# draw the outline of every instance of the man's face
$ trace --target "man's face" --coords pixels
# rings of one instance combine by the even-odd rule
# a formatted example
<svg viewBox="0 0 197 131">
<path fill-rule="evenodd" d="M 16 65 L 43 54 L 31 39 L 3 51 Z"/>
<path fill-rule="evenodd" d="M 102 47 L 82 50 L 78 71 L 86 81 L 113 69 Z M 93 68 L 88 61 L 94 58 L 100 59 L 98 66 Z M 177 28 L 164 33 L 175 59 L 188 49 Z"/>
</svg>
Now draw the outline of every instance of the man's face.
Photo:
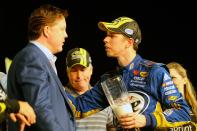
<svg viewBox="0 0 197 131">
<path fill-rule="evenodd" d="M 63 46 L 64 44 L 65 38 L 69 37 L 68 36 L 66 32 L 66 22 L 64 17 L 57 19 L 55 23 L 51 26 L 48 26 L 48 42 L 49 46 L 48 44 L 50 50 L 51 50 L 53 54 L 60 52 L 63 50 Z"/>
<path fill-rule="evenodd" d="M 104 45 L 106 53 L 108 57 L 120 57 L 118 56 L 125 55 L 123 54 L 125 50 L 128 43 L 127 39 L 128 41 L 128 39 L 121 34 L 109 32 L 107 32 L 107 36 L 105 37 L 103 41 L 104 41 L 105 45 Z"/>
<path fill-rule="evenodd" d="M 76 65 L 72 67 L 68 73 L 68 75 L 69 81 L 73 88 L 79 91 L 79 90 L 86 89 L 89 87 L 91 77 L 92 73 L 92 66 L 90 65 L 89 67 L 85 68 L 84 66 L 80 65 Z"/>
</svg>

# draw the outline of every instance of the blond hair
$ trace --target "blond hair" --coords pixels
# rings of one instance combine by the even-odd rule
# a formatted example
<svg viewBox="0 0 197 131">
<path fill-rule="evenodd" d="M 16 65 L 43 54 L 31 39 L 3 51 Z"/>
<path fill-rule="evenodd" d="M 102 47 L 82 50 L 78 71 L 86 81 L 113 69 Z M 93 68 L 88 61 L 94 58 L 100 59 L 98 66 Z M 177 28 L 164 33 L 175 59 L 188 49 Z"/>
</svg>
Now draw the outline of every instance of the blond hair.
<svg viewBox="0 0 197 131">
<path fill-rule="evenodd" d="M 186 101 L 188 102 L 192 109 L 192 110 L 196 117 L 197 117 L 197 106 L 196 93 L 194 88 L 189 78 L 188 77 L 186 69 L 180 64 L 176 62 L 171 62 L 167 64 L 167 67 L 170 69 L 175 69 L 180 76 L 185 79 L 186 83 L 184 86 L 185 86 L 185 91 L 184 89 L 185 97 Z"/>
</svg>

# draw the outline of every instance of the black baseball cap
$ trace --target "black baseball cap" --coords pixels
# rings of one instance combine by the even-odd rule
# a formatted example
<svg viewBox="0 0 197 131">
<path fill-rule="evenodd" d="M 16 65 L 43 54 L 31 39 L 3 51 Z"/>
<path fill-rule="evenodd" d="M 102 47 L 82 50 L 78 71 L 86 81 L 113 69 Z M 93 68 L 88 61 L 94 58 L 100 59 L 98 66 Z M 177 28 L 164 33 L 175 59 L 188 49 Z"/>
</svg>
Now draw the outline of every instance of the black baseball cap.
<svg viewBox="0 0 197 131">
<path fill-rule="evenodd" d="M 66 61 L 67 69 L 71 69 L 73 66 L 77 65 L 81 65 L 85 67 L 88 67 L 91 63 L 91 61 L 92 63 L 91 58 L 89 54 L 85 49 L 81 48 L 74 48 L 70 50 L 69 50 L 67 54 Z"/>
</svg>

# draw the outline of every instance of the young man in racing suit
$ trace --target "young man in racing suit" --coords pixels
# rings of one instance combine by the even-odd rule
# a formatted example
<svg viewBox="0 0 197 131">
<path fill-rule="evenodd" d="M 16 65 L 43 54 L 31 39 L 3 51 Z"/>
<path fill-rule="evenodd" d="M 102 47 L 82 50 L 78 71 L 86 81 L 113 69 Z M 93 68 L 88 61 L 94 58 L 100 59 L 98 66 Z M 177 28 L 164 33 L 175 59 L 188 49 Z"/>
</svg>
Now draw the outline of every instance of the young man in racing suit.
<svg viewBox="0 0 197 131">
<path fill-rule="evenodd" d="M 103 41 L 104 41 L 105 50 L 108 57 L 113 57 L 117 58 L 120 68 L 116 72 L 119 74 L 121 74 L 129 92 L 131 97 L 131 102 L 133 107 L 134 113 L 122 117 L 119 121 L 123 128 L 146 127 L 146 128 L 174 126 L 182 124 L 186 121 L 190 120 L 189 113 L 189 108 L 187 104 L 173 83 L 171 78 L 164 64 L 157 63 L 147 60 L 143 59 L 140 55 L 137 54 L 138 45 L 141 41 L 141 32 L 139 27 L 136 21 L 130 18 L 126 17 L 119 17 L 110 23 L 106 22 L 99 22 L 98 26 L 101 30 L 106 32 L 107 34 Z M 163 110 L 159 109 L 159 103 L 161 106 Z"/>
<path fill-rule="evenodd" d="M 106 98 L 103 97 L 103 93 L 101 89 L 101 82 L 115 75 L 122 75 L 124 82 L 131 97 L 131 102 L 134 112 L 120 118 L 118 119 L 122 129 L 128 129 L 153 130 L 156 128 L 168 127 L 172 127 L 177 126 L 188 123 L 191 119 L 189 115 L 190 109 L 186 102 L 177 88 L 174 84 L 165 65 L 160 63 L 156 63 L 152 61 L 146 60 L 136 53 L 138 45 L 141 41 L 141 32 L 139 27 L 136 21 L 130 18 L 126 17 L 119 17 L 110 23 L 104 22 L 99 22 L 98 26 L 101 30 L 106 32 L 107 36 L 103 39 L 106 53 L 108 57 L 113 57 L 117 58 L 119 66 L 116 71 L 109 72 L 102 75 L 101 80 L 90 90 L 83 95 L 78 97 L 76 101 L 72 101 L 74 112 L 76 117 L 86 116 L 98 111 L 102 109 L 108 103 L 105 103 Z M 79 112 L 83 110 L 83 112 Z"/>
</svg>

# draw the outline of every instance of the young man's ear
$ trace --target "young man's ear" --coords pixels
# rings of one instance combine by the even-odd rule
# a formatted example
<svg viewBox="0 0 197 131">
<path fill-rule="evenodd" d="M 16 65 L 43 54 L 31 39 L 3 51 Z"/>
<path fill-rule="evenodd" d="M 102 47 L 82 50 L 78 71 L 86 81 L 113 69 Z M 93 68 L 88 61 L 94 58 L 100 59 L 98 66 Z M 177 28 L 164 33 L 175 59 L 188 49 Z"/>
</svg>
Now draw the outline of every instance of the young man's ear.
<svg viewBox="0 0 197 131">
<path fill-rule="evenodd" d="M 129 40 L 130 44 L 134 44 L 134 42 L 135 42 L 133 38 L 129 38 Z"/>
<path fill-rule="evenodd" d="M 134 44 L 134 39 L 132 38 L 128 38 L 128 41 L 129 45 L 128 43 L 127 48 L 132 45 Z"/>
</svg>

